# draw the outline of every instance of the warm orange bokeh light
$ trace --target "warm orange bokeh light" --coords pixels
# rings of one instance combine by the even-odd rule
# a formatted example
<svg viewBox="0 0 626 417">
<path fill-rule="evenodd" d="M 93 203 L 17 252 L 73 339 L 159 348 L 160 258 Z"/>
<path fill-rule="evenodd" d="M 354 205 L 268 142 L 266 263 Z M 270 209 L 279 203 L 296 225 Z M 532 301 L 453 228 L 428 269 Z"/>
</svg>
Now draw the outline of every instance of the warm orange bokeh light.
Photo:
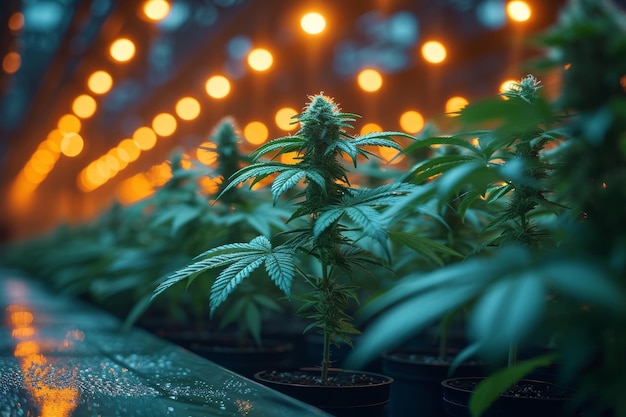
<svg viewBox="0 0 626 417">
<path fill-rule="evenodd" d="M 101 70 L 93 72 L 88 79 L 87 83 L 88 87 L 93 93 L 98 94 L 105 94 L 111 89 L 113 84 L 113 80 L 111 76 L 108 72 Z"/>
<path fill-rule="evenodd" d="M 368 92 L 373 92 L 378 91 L 382 87 L 383 81 L 382 75 L 377 71 L 373 69 L 364 69 L 358 74 L 357 79 L 358 84 L 361 89 Z"/>
<path fill-rule="evenodd" d="M 285 164 L 296 164 L 300 162 L 301 160 L 297 152 L 289 152 L 287 153 L 281 154 L 280 159 L 281 162 Z"/>
<path fill-rule="evenodd" d="M 523 1 L 515 0 L 508 3 L 506 7 L 507 14 L 511 20 L 519 22 L 523 22 L 529 20 L 531 16 L 531 9 L 527 2 Z"/>
<path fill-rule="evenodd" d="M 57 124 L 58 130 L 63 134 L 72 132 L 76 133 L 80 132 L 81 127 L 81 123 L 79 118 L 72 114 L 64 114 L 59 120 Z"/>
<path fill-rule="evenodd" d="M 7 53 L 3 59 L 2 64 L 2 70 L 8 74 L 12 74 L 18 71 L 21 66 L 21 58 L 20 54 L 14 51 L 12 51 Z"/>
<path fill-rule="evenodd" d="M 200 103 L 195 98 L 189 97 L 183 97 L 176 103 L 175 108 L 176 113 L 178 117 L 184 120 L 188 121 L 196 119 L 199 115 L 201 110 Z"/>
<path fill-rule="evenodd" d="M 146 17 L 151 20 L 156 21 L 160 21 L 166 18 L 170 11 L 170 4 L 165 0 L 147 0 L 143 6 L 143 12 Z"/>
<path fill-rule="evenodd" d="M 143 126 L 139 128 L 133 133 L 132 138 L 137 147 L 138 148 L 143 151 L 150 150 L 156 145 L 157 137 L 156 133 L 151 128 Z"/>
<path fill-rule="evenodd" d="M 436 64 L 443 62 L 447 56 L 447 52 L 445 46 L 441 42 L 435 41 L 429 41 L 424 43 L 421 49 L 422 57 L 428 62 Z"/>
<path fill-rule="evenodd" d="M 176 131 L 177 127 L 177 123 L 176 118 L 172 115 L 168 113 L 160 113 L 153 118 L 152 124 L 152 128 L 155 132 L 157 134 L 162 137 L 168 137 L 172 135 Z"/>
<path fill-rule="evenodd" d="M 402 130 L 410 134 L 415 134 L 422 130 L 424 127 L 425 122 L 422 114 L 414 110 L 405 111 L 400 117 L 399 123 Z"/>
<path fill-rule="evenodd" d="M 129 163 L 135 161 L 140 155 L 141 151 L 136 144 L 133 139 L 128 138 L 121 141 L 118 145 L 118 154 L 121 158 L 119 159 L 126 158 L 125 161 Z"/>
<path fill-rule="evenodd" d="M 211 77 L 206 81 L 205 85 L 205 89 L 208 95 L 213 98 L 220 99 L 226 97 L 230 93 L 231 87 L 230 81 L 225 77 L 220 75 L 216 75 Z"/>
<path fill-rule="evenodd" d="M 9 29 L 14 32 L 21 31 L 19 30 L 23 29 L 24 23 L 24 15 L 20 12 L 14 12 L 9 19 L 8 24 Z"/>
<path fill-rule="evenodd" d="M 306 13 L 301 19 L 300 22 L 301 27 L 306 33 L 315 35 L 323 32 L 326 27 L 326 21 L 323 15 L 319 13 L 315 12 Z"/>
<path fill-rule="evenodd" d="M 247 58 L 248 65 L 253 69 L 257 71 L 262 72 L 268 70 L 272 66 L 273 62 L 273 57 L 271 53 L 267 50 L 262 48 L 257 48 L 250 51 Z"/>
<path fill-rule="evenodd" d="M 84 147 L 84 140 L 79 134 L 74 132 L 65 134 L 61 142 L 61 152 L 66 156 L 70 157 L 74 157 L 80 154 Z"/>
<path fill-rule="evenodd" d="M 501 94 L 506 92 L 510 90 L 514 85 L 518 83 L 518 81 L 516 80 L 510 79 L 502 82 L 499 87 L 499 93 Z M 508 98 L 504 96 L 501 96 L 503 99 L 508 100 Z"/>
<path fill-rule="evenodd" d="M 135 44 L 131 40 L 127 38 L 121 38 L 114 41 L 111 45 L 109 51 L 110 55 L 115 61 L 120 62 L 126 62 L 130 60 L 134 57 L 136 50 Z"/>
<path fill-rule="evenodd" d="M 364 135 L 370 133 L 376 132 L 380 132 L 383 130 L 381 126 L 375 123 L 366 123 L 360 130 L 360 135 Z"/>
<path fill-rule="evenodd" d="M 263 143 L 267 140 L 269 133 L 268 129 L 265 124 L 259 121 L 254 121 L 247 124 L 244 128 L 243 133 L 245 138 L 249 143 L 257 145 Z"/>
<path fill-rule="evenodd" d="M 463 97 L 459 96 L 454 96 L 447 100 L 445 106 L 445 112 L 448 113 L 448 116 L 457 116 L 459 111 L 461 110 L 469 104 L 468 100 Z"/>
<path fill-rule="evenodd" d="M 97 109 L 97 105 L 94 98 L 86 94 L 82 94 L 75 98 L 72 104 L 72 110 L 74 114 L 80 118 L 85 119 L 93 116 Z"/>
<path fill-rule="evenodd" d="M 216 162 L 218 155 L 216 151 L 217 145 L 212 142 L 203 142 L 196 150 L 196 156 L 199 161 L 205 165 L 209 166 Z"/>
<path fill-rule="evenodd" d="M 283 107 L 276 112 L 274 119 L 277 126 L 282 130 L 289 131 L 293 130 L 297 127 L 298 123 L 293 117 L 298 114 L 296 110 L 292 108 L 288 107 Z"/>
</svg>

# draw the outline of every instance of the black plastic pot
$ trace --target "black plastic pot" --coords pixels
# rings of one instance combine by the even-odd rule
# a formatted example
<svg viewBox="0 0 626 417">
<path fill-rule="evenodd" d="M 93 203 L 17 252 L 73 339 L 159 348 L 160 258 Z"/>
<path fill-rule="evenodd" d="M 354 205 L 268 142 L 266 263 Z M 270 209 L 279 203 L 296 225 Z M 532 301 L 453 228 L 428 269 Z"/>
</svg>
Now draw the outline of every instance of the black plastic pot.
<svg viewBox="0 0 626 417">
<path fill-rule="evenodd" d="M 570 391 L 555 384 L 543 381 L 525 379 L 520 382 L 529 386 L 537 387 L 538 390 L 551 393 L 537 397 L 530 397 L 517 393 L 513 395 L 502 395 L 483 413 L 482 417 L 544 417 L 575 416 L 579 413 L 568 412 L 567 404 L 572 395 Z M 451 378 L 441 382 L 442 390 L 443 406 L 447 416 L 452 417 L 471 417 L 469 402 L 474 388 L 483 378 L 467 378 Z"/>
<path fill-rule="evenodd" d="M 263 371 L 255 374 L 254 379 L 264 385 L 311 405 L 321 409 L 337 417 L 384 417 L 386 407 L 389 401 L 390 388 L 394 379 L 386 375 L 370 372 L 333 369 L 329 373 L 330 377 L 339 373 L 345 376 L 355 376 L 357 379 L 362 376 L 375 378 L 375 382 L 363 385 L 310 385 L 302 383 L 275 381 L 270 377 L 271 371 Z M 302 368 L 296 371 L 316 375 L 320 374 L 320 369 Z"/>
<path fill-rule="evenodd" d="M 277 368 L 284 368 L 292 366 L 294 359 L 294 344 L 288 341 L 273 339 L 263 340 L 263 346 L 258 346 L 254 344 L 242 346 L 235 335 L 212 333 L 190 332 L 180 332 L 163 335 L 161 336 L 187 349 L 196 354 L 212 361 L 234 372 L 252 379 L 255 373 L 268 367 Z"/>
<path fill-rule="evenodd" d="M 441 398 L 441 382 L 451 376 L 449 362 L 437 359 L 435 354 L 424 351 L 399 351 L 384 354 L 382 358 L 382 372 L 394 378 L 394 383 L 391 388 L 388 412 L 388 417 L 408 417 L 417 415 L 427 417 L 442 417 L 446 415 L 443 408 Z M 458 366 L 453 375 L 460 376 L 471 375 L 483 375 L 483 369 L 479 362 L 465 362 Z"/>
</svg>

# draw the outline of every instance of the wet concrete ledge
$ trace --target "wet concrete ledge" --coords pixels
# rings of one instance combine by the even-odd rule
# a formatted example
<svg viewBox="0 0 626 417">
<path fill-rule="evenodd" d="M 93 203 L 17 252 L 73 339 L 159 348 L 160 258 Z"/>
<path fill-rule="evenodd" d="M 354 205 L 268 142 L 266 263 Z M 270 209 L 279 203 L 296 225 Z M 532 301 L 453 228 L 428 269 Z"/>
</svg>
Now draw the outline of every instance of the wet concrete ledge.
<svg viewBox="0 0 626 417">
<path fill-rule="evenodd" d="M 0 304 L 3 319 L 0 329 L 0 416 L 101 416 L 249 416 L 278 417 L 282 416 L 317 417 L 330 416 L 321 411 L 249 380 L 185 350 L 139 329 L 121 333 L 119 320 L 110 315 L 82 302 L 52 294 L 39 284 L 12 272 L 0 271 Z"/>
</svg>

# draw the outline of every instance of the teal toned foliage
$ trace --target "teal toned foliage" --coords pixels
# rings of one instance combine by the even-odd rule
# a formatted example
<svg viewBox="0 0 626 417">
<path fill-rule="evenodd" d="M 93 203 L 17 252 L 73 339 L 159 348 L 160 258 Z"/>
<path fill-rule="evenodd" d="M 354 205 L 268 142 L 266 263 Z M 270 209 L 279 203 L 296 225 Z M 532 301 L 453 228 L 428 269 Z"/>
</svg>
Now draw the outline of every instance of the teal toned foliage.
<svg viewBox="0 0 626 417">
<path fill-rule="evenodd" d="M 626 391 L 626 258 L 625 254 L 626 160 L 626 91 L 623 86 L 626 69 L 626 15 L 609 1 L 572 0 L 562 13 L 557 25 L 539 40 L 551 49 L 546 58 L 537 62 L 561 74 L 562 86 L 558 97 L 550 100 L 530 93 L 538 84 L 529 76 L 507 94 L 509 100 L 490 100 L 471 104 L 460 112 L 459 122 L 489 126 L 483 130 L 460 130 L 447 139 L 434 138 L 416 142 L 413 147 L 441 143 L 461 150 L 417 165 L 405 178 L 422 186 L 395 208 L 396 214 L 410 213 L 414 207 L 435 199 L 445 206 L 451 198 L 459 200 L 460 213 L 480 205 L 493 217 L 484 229 L 483 241 L 474 255 L 464 261 L 429 273 L 409 275 L 393 288 L 364 307 L 364 316 L 375 320 L 366 330 L 347 365 L 363 364 L 371 357 L 402 342 L 431 322 L 461 307 L 469 307 L 468 334 L 473 342 L 460 357 L 478 354 L 488 360 L 499 359 L 513 346 L 549 346 L 554 355 L 534 357 L 498 372 L 477 390 L 470 406 L 477 417 L 497 395 L 533 368 L 557 361 L 559 381 L 576 389 L 575 406 L 585 406 L 587 415 L 626 416 L 626 403 L 622 394 Z"/>
<path fill-rule="evenodd" d="M 356 168 L 358 157 L 367 158 L 374 155 L 367 147 L 381 146 L 401 150 L 401 146 L 393 140 L 394 136 L 411 137 L 399 132 L 381 132 L 358 136 L 352 136 L 346 132 L 357 115 L 341 112 L 331 99 L 320 94 L 312 97 L 302 113 L 295 117 L 302 127 L 295 135 L 275 139 L 262 145 L 251 154 L 256 162 L 237 171 L 222 190 L 222 196 L 244 182 L 254 185 L 271 176 L 273 180 L 270 190 L 275 203 L 285 196 L 294 204 L 288 223 L 294 225 L 290 230 L 271 236 L 258 236 L 246 243 L 231 243 L 215 247 L 198 256 L 195 262 L 174 273 L 157 288 L 155 296 L 183 279 L 192 278 L 207 270 L 222 269 L 211 287 L 211 310 L 215 311 L 256 270 L 263 267 L 267 275 L 286 296 L 290 297 L 294 280 L 298 279 L 310 287 L 296 296 L 302 303 L 298 313 L 312 322 L 308 329 L 317 328 L 324 337 L 325 342 L 322 360 L 322 379 L 326 379 L 330 361 L 330 344 L 340 340 L 350 343 L 349 335 L 357 332 L 346 309 L 350 300 L 358 301 L 357 288 L 352 280 L 356 270 L 367 271 L 373 266 L 383 266 L 390 256 L 387 239 L 386 219 L 379 209 L 394 204 L 413 188 L 409 183 L 389 183 L 373 189 L 352 188 L 342 156 L 347 156 Z M 372 240 L 385 256 L 381 258 L 358 244 L 364 237 Z M 296 152 L 296 163 L 291 164 L 275 161 L 276 157 L 289 152 Z M 318 264 L 314 269 L 304 258 L 311 258 Z M 257 161 L 262 157 L 270 157 L 265 161 Z"/>
</svg>

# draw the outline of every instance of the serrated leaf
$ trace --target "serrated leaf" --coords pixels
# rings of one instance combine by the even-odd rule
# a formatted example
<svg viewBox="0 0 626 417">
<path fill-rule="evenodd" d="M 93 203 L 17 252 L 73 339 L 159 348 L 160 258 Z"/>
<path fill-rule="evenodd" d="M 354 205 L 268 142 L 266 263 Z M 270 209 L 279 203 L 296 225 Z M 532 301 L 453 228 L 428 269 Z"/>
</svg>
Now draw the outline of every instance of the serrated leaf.
<svg viewBox="0 0 626 417">
<path fill-rule="evenodd" d="M 280 196 L 287 191 L 292 188 L 301 180 L 307 175 L 306 171 L 298 169 L 291 169 L 283 172 L 276 177 L 273 182 L 271 188 L 274 203 L 276 204 Z"/>
<path fill-rule="evenodd" d="M 228 298 L 228 297 L 243 280 L 249 277 L 252 272 L 262 265 L 265 260 L 263 256 L 255 255 L 257 256 L 247 256 L 243 257 L 238 261 L 230 265 L 220 273 L 211 288 L 210 300 L 210 314 L 212 315 L 217 307 Z"/>
<path fill-rule="evenodd" d="M 296 135 L 292 135 L 274 139 L 261 145 L 250 154 L 250 157 L 256 160 L 263 155 L 274 152 L 285 153 L 297 151 L 304 148 L 306 144 L 306 139 Z"/>
<path fill-rule="evenodd" d="M 370 207 L 366 206 L 356 206 L 354 207 L 348 207 L 345 211 L 349 218 L 353 220 L 357 226 L 357 227 L 361 229 L 365 235 L 375 240 L 385 251 L 390 258 L 387 242 L 387 232 L 381 219 L 382 217 L 377 211 Z"/>
<path fill-rule="evenodd" d="M 292 284 L 295 274 L 295 261 L 292 251 L 279 247 L 272 253 L 267 255 L 265 259 L 265 267 L 268 274 L 277 286 L 288 297 L 290 297 Z"/>
<path fill-rule="evenodd" d="M 219 200 L 226 192 L 242 183 L 252 180 L 252 186 L 264 178 L 270 175 L 293 169 L 293 165 L 276 162 L 261 162 L 256 164 L 250 165 L 239 170 L 230 178 L 227 184 L 217 197 Z"/>
<path fill-rule="evenodd" d="M 318 218 L 315 221 L 313 229 L 313 239 L 318 239 L 322 233 L 323 233 L 339 219 L 344 213 L 345 208 L 335 208 L 322 212 Z"/>
</svg>

